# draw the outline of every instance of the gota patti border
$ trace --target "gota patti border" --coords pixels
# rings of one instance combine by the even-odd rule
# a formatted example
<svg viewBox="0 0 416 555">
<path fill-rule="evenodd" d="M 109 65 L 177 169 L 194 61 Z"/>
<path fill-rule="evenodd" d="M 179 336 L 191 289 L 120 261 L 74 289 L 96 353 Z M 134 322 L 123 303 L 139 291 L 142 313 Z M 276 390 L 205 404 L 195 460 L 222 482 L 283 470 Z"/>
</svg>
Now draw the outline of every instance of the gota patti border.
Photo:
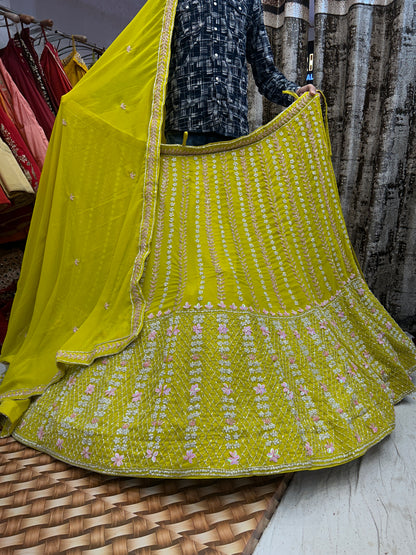
<svg viewBox="0 0 416 555">
<path fill-rule="evenodd" d="M 153 88 L 154 92 L 150 119 L 148 129 L 148 139 L 145 160 L 143 206 L 141 218 L 138 251 L 135 261 L 130 281 L 130 296 L 132 308 L 131 319 L 131 330 L 129 336 L 108 341 L 99 344 L 89 351 L 72 351 L 58 350 L 56 358 L 56 362 L 67 363 L 91 364 L 96 358 L 118 353 L 136 338 L 142 327 L 144 318 L 145 302 L 139 286 L 139 281 L 142 275 L 146 259 L 149 254 L 154 225 L 159 174 L 161 134 L 166 93 L 166 87 L 170 57 L 170 46 L 176 11 L 177 0 L 167 0 L 164 12 L 162 27 L 158 50 L 157 70 Z"/>
</svg>

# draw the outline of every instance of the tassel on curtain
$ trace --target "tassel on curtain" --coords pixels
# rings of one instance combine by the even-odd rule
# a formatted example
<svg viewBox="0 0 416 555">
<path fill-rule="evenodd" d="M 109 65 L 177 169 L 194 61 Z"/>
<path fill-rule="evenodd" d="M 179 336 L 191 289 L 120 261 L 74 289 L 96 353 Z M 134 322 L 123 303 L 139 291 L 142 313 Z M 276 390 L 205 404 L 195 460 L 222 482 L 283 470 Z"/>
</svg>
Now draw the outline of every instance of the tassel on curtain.
<svg viewBox="0 0 416 555">
<path fill-rule="evenodd" d="M 314 84 L 326 93 L 334 164 L 343 210 L 350 236 L 370 288 L 403 328 L 416 335 L 416 189 L 415 185 L 416 151 L 415 121 L 416 43 L 413 0 L 384 0 L 366 1 L 316 0 L 315 5 L 315 29 Z"/>
</svg>

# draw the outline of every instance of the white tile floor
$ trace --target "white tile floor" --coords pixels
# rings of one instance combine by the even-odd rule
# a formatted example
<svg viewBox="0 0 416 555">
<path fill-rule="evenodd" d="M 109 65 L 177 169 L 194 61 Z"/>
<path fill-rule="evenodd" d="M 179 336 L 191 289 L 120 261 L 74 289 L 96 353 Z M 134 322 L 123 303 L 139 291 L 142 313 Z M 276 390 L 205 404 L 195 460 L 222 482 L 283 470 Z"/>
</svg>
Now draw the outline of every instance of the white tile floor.
<svg viewBox="0 0 416 555">
<path fill-rule="evenodd" d="M 278 509 L 256 548 L 254 555 L 416 555 L 416 394 L 408 397 L 396 407 L 396 429 L 390 436 L 369 451 L 364 457 L 346 465 L 325 470 L 296 473 Z M 0 362 L 0 378 L 5 369 Z"/>
</svg>

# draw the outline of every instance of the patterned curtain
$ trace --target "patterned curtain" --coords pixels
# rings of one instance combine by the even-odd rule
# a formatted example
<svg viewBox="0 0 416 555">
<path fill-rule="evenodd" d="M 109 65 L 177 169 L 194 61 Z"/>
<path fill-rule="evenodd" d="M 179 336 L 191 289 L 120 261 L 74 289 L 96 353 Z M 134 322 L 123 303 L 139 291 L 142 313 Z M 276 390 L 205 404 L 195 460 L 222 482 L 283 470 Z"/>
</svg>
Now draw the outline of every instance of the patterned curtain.
<svg viewBox="0 0 416 555">
<path fill-rule="evenodd" d="M 268 31 L 270 41 L 275 57 L 275 63 L 279 70 L 289 79 L 304 84 L 307 72 L 309 13 L 309 0 L 262 0 L 265 24 Z M 249 118 L 251 129 L 255 128 L 271 120 L 280 111 L 279 107 L 263 98 L 258 93 L 252 77 L 249 82 Z"/>
<path fill-rule="evenodd" d="M 315 29 L 314 84 L 325 92 L 328 103 L 328 112 L 334 164 L 343 210 L 350 236 L 370 288 L 403 328 L 416 336 L 416 115 L 415 111 L 416 81 L 416 49 L 415 0 L 315 0 Z"/>
</svg>

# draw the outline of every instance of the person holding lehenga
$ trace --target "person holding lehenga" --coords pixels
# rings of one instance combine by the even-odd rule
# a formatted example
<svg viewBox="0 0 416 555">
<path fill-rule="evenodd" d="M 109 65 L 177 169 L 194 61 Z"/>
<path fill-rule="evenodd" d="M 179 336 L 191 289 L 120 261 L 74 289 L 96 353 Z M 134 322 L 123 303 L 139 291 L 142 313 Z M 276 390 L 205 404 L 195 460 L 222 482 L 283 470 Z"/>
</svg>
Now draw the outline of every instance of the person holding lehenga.
<svg viewBox="0 0 416 555">
<path fill-rule="evenodd" d="M 355 258 L 343 220 L 330 158 L 330 145 L 317 94 L 303 93 L 269 124 L 241 137 L 197 146 L 164 143 L 165 104 L 177 0 L 148 0 L 143 9 L 75 88 L 63 97 L 43 172 L 20 280 L 1 359 L 11 364 L 0 387 L 3 436 L 12 433 L 17 440 L 72 464 L 109 474 L 168 478 L 260 475 L 333 466 L 354 459 L 388 435 L 394 427 L 394 405 L 414 389 L 409 376 L 416 363 L 416 348 L 369 290 Z M 252 3 L 226 1 L 234 10 Z M 288 90 L 302 92 L 295 83 Z M 218 134 L 234 137 L 227 129 Z"/>
</svg>

